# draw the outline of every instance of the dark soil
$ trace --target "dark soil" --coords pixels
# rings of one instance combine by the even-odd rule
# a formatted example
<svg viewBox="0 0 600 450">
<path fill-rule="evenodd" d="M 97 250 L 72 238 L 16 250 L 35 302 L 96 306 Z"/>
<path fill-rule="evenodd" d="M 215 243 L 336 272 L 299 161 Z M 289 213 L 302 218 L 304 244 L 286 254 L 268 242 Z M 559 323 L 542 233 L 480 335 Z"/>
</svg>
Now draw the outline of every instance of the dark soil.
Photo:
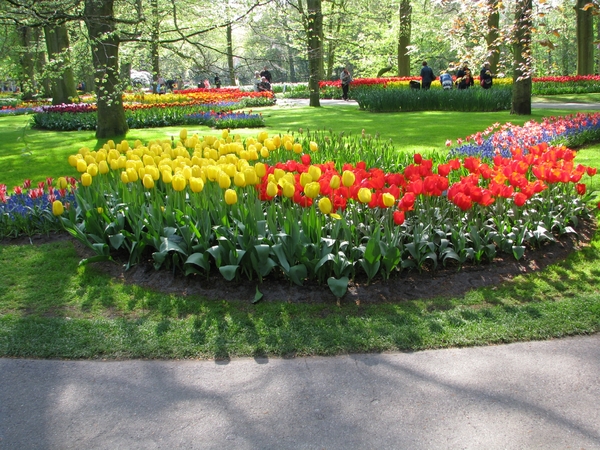
<svg viewBox="0 0 600 450">
<path fill-rule="evenodd" d="M 583 221 L 577 229 L 578 236 L 563 236 L 559 242 L 549 243 L 538 249 L 529 249 L 522 260 L 517 261 L 510 255 L 503 255 L 486 264 L 441 269 L 434 271 L 404 271 L 387 281 L 375 280 L 369 284 L 356 280 L 351 283 L 343 302 L 360 302 L 361 304 L 391 302 L 438 297 L 459 297 L 472 289 L 500 284 L 518 275 L 534 272 L 565 259 L 571 252 L 576 251 L 590 242 L 596 229 L 596 222 Z M 186 277 L 163 270 L 155 271 L 151 263 L 140 264 L 125 272 L 123 264 L 115 262 L 93 263 L 96 269 L 129 284 L 133 284 L 168 294 L 197 295 L 210 299 L 225 299 L 249 302 L 255 299 L 257 281 L 228 282 L 218 275 L 208 277 L 194 276 Z M 314 282 L 308 282 L 301 286 L 292 285 L 282 278 L 270 277 L 257 287 L 263 295 L 262 301 L 278 301 L 304 303 L 330 303 L 336 299 L 326 284 L 320 285 Z M 66 233 L 49 236 L 13 239 L 1 241 L 1 245 L 28 244 L 39 244 L 55 241 L 72 242 L 81 258 L 90 256 L 89 250 Z"/>
</svg>

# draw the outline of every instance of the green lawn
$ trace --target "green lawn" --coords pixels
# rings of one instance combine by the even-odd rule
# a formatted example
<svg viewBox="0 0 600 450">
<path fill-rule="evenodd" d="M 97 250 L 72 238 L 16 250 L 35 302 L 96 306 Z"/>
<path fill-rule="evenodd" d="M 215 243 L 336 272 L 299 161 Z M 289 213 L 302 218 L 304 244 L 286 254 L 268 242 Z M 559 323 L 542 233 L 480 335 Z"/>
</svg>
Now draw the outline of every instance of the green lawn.
<svg viewBox="0 0 600 450">
<path fill-rule="evenodd" d="M 79 258 L 71 241 L 62 241 L 39 245 L 0 245 L 0 356 L 71 358 L 109 358 L 132 357 L 163 358 L 196 357 L 205 358 L 266 355 L 305 355 L 422 349 L 509 342 L 597 332 L 600 328 L 600 298 L 597 280 L 600 273 L 600 235 L 596 234 L 591 244 L 562 262 L 535 274 L 522 276 L 498 286 L 474 290 L 459 298 L 440 298 L 371 305 L 359 305 L 349 302 L 317 304 L 295 304 L 274 300 L 256 304 L 228 299 L 207 299 L 183 293 L 167 295 L 123 283 L 106 275 L 94 265 L 78 267 Z M 354 105 L 319 108 L 274 108 L 261 110 L 271 133 L 294 131 L 300 129 L 327 129 L 354 134 L 363 131 L 392 140 L 400 151 L 445 151 L 445 141 L 483 130 L 495 122 L 521 123 L 544 116 L 572 114 L 572 110 L 535 110 L 533 117 L 510 116 L 507 112 L 478 114 L 472 113 L 418 113 L 374 114 L 358 111 Z M 90 132 L 43 132 L 24 128 L 28 117 L 0 117 L 0 182 L 12 187 L 28 177 L 38 182 L 48 176 L 77 175 L 66 161 L 68 155 L 82 146 L 94 147 L 101 145 Z M 179 127 L 131 131 L 128 141 L 162 138 L 179 132 Z M 580 150 L 577 161 L 600 168 L 600 145 Z M 197 130 L 202 134 L 216 134 L 220 132 L 204 128 Z M 242 135 L 256 135 L 259 130 L 239 130 Z"/>
</svg>

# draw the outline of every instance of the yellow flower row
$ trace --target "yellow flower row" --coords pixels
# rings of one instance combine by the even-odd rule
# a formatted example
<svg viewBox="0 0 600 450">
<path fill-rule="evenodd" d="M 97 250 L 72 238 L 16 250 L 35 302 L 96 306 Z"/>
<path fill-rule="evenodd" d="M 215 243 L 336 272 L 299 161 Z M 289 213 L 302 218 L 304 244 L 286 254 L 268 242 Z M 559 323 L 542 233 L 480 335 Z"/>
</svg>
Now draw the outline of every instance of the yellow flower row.
<svg viewBox="0 0 600 450">
<path fill-rule="evenodd" d="M 81 173 L 81 185 L 91 186 L 94 177 L 107 174 L 112 171 L 119 172 L 120 181 L 126 184 L 141 181 L 145 189 L 153 189 L 158 180 L 170 185 L 175 191 L 183 191 L 188 185 L 192 192 L 201 192 L 207 181 L 218 183 L 221 189 L 228 189 L 233 185 L 240 187 L 258 184 L 267 171 L 264 164 L 256 161 L 261 157 L 267 158 L 271 152 L 283 149 L 297 153 L 302 153 L 304 147 L 290 135 L 277 135 L 270 137 L 267 132 L 262 132 L 255 138 L 248 138 L 244 144 L 239 136 L 232 137 L 227 130 L 223 131 L 220 138 L 213 136 L 189 136 L 186 129 L 180 131 L 180 139 L 173 144 L 172 140 L 151 141 L 145 146 L 138 140 L 132 146 L 125 140 L 117 144 L 110 140 L 100 149 L 94 152 L 85 147 L 80 149 L 78 153 L 69 156 L 69 163 Z M 295 187 L 292 174 L 285 177 L 281 170 L 275 175 L 271 174 L 269 180 L 282 185 L 288 180 L 287 192 Z M 317 180 L 320 176 L 320 169 L 312 165 L 305 183 Z M 316 152 L 319 146 L 314 142 L 310 142 L 309 149 Z M 228 199 L 232 198 L 229 192 Z"/>
</svg>

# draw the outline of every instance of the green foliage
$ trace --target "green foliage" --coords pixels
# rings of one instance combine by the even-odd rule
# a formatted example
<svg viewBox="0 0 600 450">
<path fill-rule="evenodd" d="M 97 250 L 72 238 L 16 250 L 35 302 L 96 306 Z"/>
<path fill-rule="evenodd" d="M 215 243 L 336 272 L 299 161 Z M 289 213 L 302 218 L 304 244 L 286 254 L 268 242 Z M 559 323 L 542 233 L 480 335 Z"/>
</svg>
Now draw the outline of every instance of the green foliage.
<svg viewBox="0 0 600 450">
<path fill-rule="evenodd" d="M 358 102 L 360 108 L 373 112 L 445 111 L 484 112 L 506 110 L 510 109 L 512 100 L 512 88 L 495 87 L 487 90 L 476 88 L 461 90 L 456 89 L 448 90 L 435 89 L 425 90 L 418 90 L 401 87 L 370 87 L 364 88 L 360 87 L 352 90 L 352 98 Z"/>
</svg>

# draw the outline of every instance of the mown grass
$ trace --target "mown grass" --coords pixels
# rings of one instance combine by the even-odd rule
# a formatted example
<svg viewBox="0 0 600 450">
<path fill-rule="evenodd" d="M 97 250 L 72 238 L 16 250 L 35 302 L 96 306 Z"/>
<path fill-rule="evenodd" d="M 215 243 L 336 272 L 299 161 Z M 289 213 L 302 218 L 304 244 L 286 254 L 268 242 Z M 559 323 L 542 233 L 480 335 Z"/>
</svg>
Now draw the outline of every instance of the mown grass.
<svg viewBox="0 0 600 450">
<path fill-rule="evenodd" d="M 462 297 L 426 299 L 382 304 L 357 304 L 343 300 L 338 307 L 332 297 L 331 303 L 301 304 L 273 301 L 252 304 L 251 300 L 209 299 L 183 294 L 164 294 L 112 279 L 96 266 L 78 266 L 79 258 L 71 241 L 67 240 L 40 245 L 0 245 L 0 356 L 55 358 L 118 358 L 123 357 L 166 358 L 218 358 L 265 355 L 327 355 L 356 352 L 373 352 L 490 344 L 597 332 L 600 328 L 600 297 L 596 280 L 600 274 L 600 235 L 596 234 L 591 244 L 560 263 L 534 274 L 521 276 L 497 286 L 470 291 Z M 377 133 L 393 140 L 399 149 L 410 151 L 444 151 L 445 140 L 464 136 L 483 129 L 495 122 L 519 123 L 531 117 L 520 118 L 503 113 L 483 114 L 449 113 L 369 114 L 348 106 L 319 108 L 273 109 L 263 112 L 272 132 L 281 132 L 324 128 L 349 133 Z M 25 178 L 40 179 L 68 174 L 67 155 L 83 145 L 94 147 L 99 144 L 88 132 L 52 133 L 29 130 L 26 137 L 33 148 L 31 156 L 21 156 L 15 139 L 20 136 L 18 128 L 27 118 L 0 118 L 0 131 L 3 137 L 0 147 L 0 183 L 11 179 L 18 185 Z M 134 131 L 126 138 L 146 140 L 178 133 L 178 128 Z M 577 161 L 600 168 L 600 145 L 580 150 Z M 573 111 L 538 110 L 534 116 L 567 114 Z M 258 130 L 240 130 L 240 134 L 254 135 Z"/>
</svg>

